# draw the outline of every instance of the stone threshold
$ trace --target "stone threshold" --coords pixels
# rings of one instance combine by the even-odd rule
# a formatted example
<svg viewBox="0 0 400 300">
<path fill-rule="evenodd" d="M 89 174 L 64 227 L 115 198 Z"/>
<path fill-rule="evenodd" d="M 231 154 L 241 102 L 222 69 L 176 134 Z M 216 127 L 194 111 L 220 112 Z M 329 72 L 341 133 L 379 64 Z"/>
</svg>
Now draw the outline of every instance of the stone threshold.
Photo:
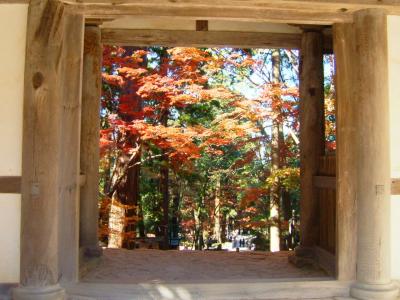
<svg viewBox="0 0 400 300">
<path fill-rule="evenodd" d="M 68 300 L 132 300 L 163 299 L 186 300 L 196 300 L 200 299 L 215 300 L 230 299 L 234 300 L 261 299 L 265 300 L 280 299 L 348 299 L 351 282 L 346 282 L 329 279 L 315 278 L 304 280 L 304 278 L 280 279 L 241 281 L 222 282 L 174 283 L 114 284 L 98 283 L 89 283 L 81 282 L 76 284 L 64 285 L 69 296 Z"/>
</svg>

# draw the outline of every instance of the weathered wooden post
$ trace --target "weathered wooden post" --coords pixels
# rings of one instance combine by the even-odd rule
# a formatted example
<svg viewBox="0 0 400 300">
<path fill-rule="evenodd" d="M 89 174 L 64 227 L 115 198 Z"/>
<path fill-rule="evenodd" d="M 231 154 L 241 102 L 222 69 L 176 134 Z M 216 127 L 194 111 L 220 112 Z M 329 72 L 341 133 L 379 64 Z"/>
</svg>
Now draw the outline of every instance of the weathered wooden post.
<svg viewBox="0 0 400 300">
<path fill-rule="evenodd" d="M 337 167 L 336 174 L 337 178 L 336 209 L 337 213 L 336 248 L 336 270 L 337 280 L 355 281 L 356 275 L 357 231 L 357 199 L 356 195 L 357 179 L 357 153 L 355 145 L 355 141 L 357 137 L 356 126 L 356 117 L 358 110 L 356 104 L 355 91 L 353 87 L 355 83 L 354 61 L 356 57 L 354 35 L 354 26 L 351 24 L 335 24 L 333 28 L 334 40 L 334 49 L 336 60 L 336 78 L 337 124 L 337 146 L 336 155 Z"/>
<path fill-rule="evenodd" d="M 355 90 L 355 100 L 351 103 L 358 108 L 355 122 L 357 137 L 356 141 L 346 141 L 353 144 L 357 151 L 357 185 L 356 189 L 357 199 L 358 240 L 357 247 L 357 282 L 351 289 L 351 295 L 358 299 L 396 299 L 398 295 L 398 288 L 390 282 L 390 238 L 389 233 L 391 180 L 390 182 L 390 174 L 389 106 L 387 28 L 387 15 L 383 9 L 367 9 L 355 13 L 354 24 L 356 46 L 355 65 L 355 79 L 351 88 Z"/>
<path fill-rule="evenodd" d="M 317 192 L 313 185 L 313 177 L 317 175 L 319 158 L 324 154 L 325 147 L 324 128 L 324 98 L 323 75 L 323 35 L 319 28 L 303 28 L 301 53 L 300 78 L 300 161 L 301 177 L 300 222 L 300 232 L 301 238 L 300 245 L 296 250 L 296 255 L 290 259 L 297 265 L 302 265 L 314 257 L 314 247 L 316 244 L 318 236 L 318 205 Z"/>
<path fill-rule="evenodd" d="M 102 54 L 101 35 L 101 31 L 99 27 L 95 25 L 86 25 L 85 30 L 83 66 L 82 106 L 80 167 L 85 179 L 85 181 L 80 191 L 80 247 L 83 248 L 85 255 L 94 256 L 100 255 L 101 250 L 98 246 L 98 219 L 99 213 L 98 206 L 99 184 L 99 140 L 100 118 L 101 77 Z"/>
<path fill-rule="evenodd" d="M 13 299 L 45 300 L 65 298 L 65 290 L 59 285 L 60 281 L 76 282 L 78 275 L 78 227 L 79 157 L 79 145 L 82 53 L 84 19 L 82 15 L 74 15 L 67 11 L 61 2 L 49 0 L 31 0 L 28 17 L 27 44 L 24 95 L 23 156 L 21 192 L 22 196 L 21 223 L 21 257 L 20 286 L 13 291 Z"/>
</svg>

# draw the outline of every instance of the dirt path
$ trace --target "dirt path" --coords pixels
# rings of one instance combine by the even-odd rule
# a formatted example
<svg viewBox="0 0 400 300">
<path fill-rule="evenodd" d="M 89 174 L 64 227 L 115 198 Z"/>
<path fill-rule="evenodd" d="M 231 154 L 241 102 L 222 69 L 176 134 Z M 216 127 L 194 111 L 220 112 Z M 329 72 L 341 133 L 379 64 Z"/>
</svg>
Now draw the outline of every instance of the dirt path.
<svg viewBox="0 0 400 300">
<path fill-rule="evenodd" d="M 145 283 L 208 282 L 231 282 L 247 280 L 257 280 L 291 278 L 326 277 L 325 272 L 309 269 L 299 269 L 288 263 L 288 252 L 271 253 L 263 252 L 240 252 L 190 251 L 133 250 L 117 249 L 106 249 L 99 266 L 92 270 L 83 278 L 84 282 L 131 283 Z"/>
</svg>

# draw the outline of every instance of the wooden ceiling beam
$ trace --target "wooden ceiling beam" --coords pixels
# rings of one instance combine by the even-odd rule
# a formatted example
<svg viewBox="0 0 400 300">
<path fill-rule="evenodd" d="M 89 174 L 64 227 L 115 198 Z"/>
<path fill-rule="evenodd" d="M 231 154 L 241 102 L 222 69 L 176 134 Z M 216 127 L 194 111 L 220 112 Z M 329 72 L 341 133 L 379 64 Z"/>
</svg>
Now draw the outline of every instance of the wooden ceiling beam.
<svg viewBox="0 0 400 300">
<path fill-rule="evenodd" d="M 72 3 L 110 5 L 140 5 L 144 4 L 154 6 L 183 7 L 194 7 L 207 6 L 211 8 L 245 8 L 258 9 L 303 10 L 313 12 L 317 11 L 326 13 L 355 11 L 357 10 L 371 8 L 383 8 L 388 10 L 388 13 L 399 14 L 400 12 L 400 0 L 220 0 L 216 1 L 212 0 L 148 0 L 144 1 L 140 0 L 63 0 L 61 1 Z"/>
<path fill-rule="evenodd" d="M 162 17 L 180 18 L 198 20 L 225 20 L 244 21 L 261 22 L 284 23 L 302 24 L 329 25 L 336 23 L 353 22 L 352 14 L 348 12 L 338 11 L 324 11 L 300 9 L 274 8 L 265 8 L 246 6 L 241 7 L 216 5 L 164 5 L 148 3 L 144 1 L 140 3 L 89 4 L 85 3 L 67 3 L 68 7 L 77 13 L 81 13 L 90 18 L 115 18 L 123 16 Z"/>
</svg>

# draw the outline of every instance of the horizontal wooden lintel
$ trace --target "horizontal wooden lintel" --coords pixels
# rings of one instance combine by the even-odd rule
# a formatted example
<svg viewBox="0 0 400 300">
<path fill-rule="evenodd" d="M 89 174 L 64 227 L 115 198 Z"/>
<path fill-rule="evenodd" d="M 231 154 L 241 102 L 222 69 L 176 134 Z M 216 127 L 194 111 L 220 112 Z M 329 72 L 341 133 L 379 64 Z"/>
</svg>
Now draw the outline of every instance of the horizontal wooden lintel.
<svg viewBox="0 0 400 300">
<path fill-rule="evenodd" d="M 10 193 L 17 194 L 21 193 L 21 176 L 0 176 L 0 193 Z"/>
<path fill-rule="evenodd" d="M 174 18 L 196 20 L 226 20 L 248 22 L 266 22 L 275 23 L 298 24 L 331 25 L 335 23 L 349 23 L 353 21 L 353 14 L 346 11 L 332 9 L 312 10 L 303 7 L 299 9 L 292 9 L 288 8 L 284 5 L 270 5 L 261 7 L 250 5 L 235 6 L 227 4 L 222 5 L 218 5 L 218 1 L 208 4 L 196 3 L 198 4 L 188 3 L 175 5 L 171 0 L 168 4 L 163 4 L 156 2 L 120 2 L 96 3 L 92 2 L 80 3 L 65 1 L 73 12 L 83 14 L 87 17 L 91 18 L 136 16 L 149 17 L 171 17 L 172 22 Z"/>
<path fill-rule="evenodd" d="M 335 189 L 336 189 L 336 177 L 332 176 L 314 176 L 313 181 L 313 183 L 316 188 Z M 391 194 L 394 195 L 400 195 L 400 178 L 394 178 L 396 179 L 392 179 L 391 188 Z"/>
<path fill-rule="evenodd" d="M 245 48 L 276 48 L 299 49 L 301 44 L 301 34 L 293 33 L 244 32 L 222 31 L 200 31 L 178 30 L 150 30 L 128 29 L 121 29 L 103 28 L 101 32 L 102 44 L 108 44 L 119 45 L 142 46 L 191 47 L 222 47 Z M 332 41 L 330 36 L 325 36 L 324 41 L 324 47 L 326 52 L 330 52 L 332 48 Z"/>
<path fill-rule="evenodd" d="M 390 14 L 397 14 L 400 10 L 400 1 L 396 0 L 296 0 L 271 0 L 267 1 L 251 0 L 217 0 L 148 0 L 144 1 L 140 0 L 60 0 L 70 4 L 77 4 L 89 6 L 92 10 L 97 4 L 99 10 L 101 7 L 106 14 L 109 7 L 115 9 L 121 6 L 120 13 L 124 13 L 122 10 L 127 7 L 148 7 L 153 8 L 155 17 L 160 13 L 157 8 L 164 8 L 164 10 L 178 10 L 183 8 L 187 10 L 187 14 L 196 14 L 196 10 L 209 10 L 208 15 L 218 14 L 222 17 L 234 9 L 239 9 L 243 10 L 243 16 L 247 15 L 249 9 L 254 10 L 253 19 L 261 15 L 265 10 L 282 11 L 275 16 L 277 18 L 300 18 L 304 13 L 308 13 L 311 20 L 320 18 L 319 14 L 326 14 L 328 18 L 333 18 L 335 13 L 340 19 L 345 19 L 348 14 L 358 10 L 376 8 L 380 8 L 384 9 Z M 287 15 L 283 14 L 286 10 Z M 129 13 L 125 11 L 125 14 Z"/>
<path fill-rule="evenodd" d="M 275 33 L 234 32 L 224 31 L 199 31 L 177 30 L 148 30 L 126 29 L 117 29 L 103 28 L 101 34 L 103 44 L 129 45 L 136 46 L 163 46 L 172 47 L 176 46 L 185 47 L 225 47 L 258 48 L 300 48 L 301 38 L 301 34 Z"/>
<path fill-rule="evenodd" d="M 21 192 L 21 176 L 0 176 L 0 193 L 17 193 L 17 194 Z M 313 182 L 315 187 L 318 188 L 332 189 L 336 189 L 336 177 L 332 176 L 314 176 Z M 395 178 L 397 179 L 392 179 L 391 192 L 392 195 L 400 195 L 400 178 Z M 81 174 L 79 178 L 79 182 L 81 186 L 85 184 L 86 180 L 86 175 Z"/>
<path fill-rule="evenodd" d="M 0 0 L 0 4 L 29 4 L 30 0 Z"/>
</svg>

